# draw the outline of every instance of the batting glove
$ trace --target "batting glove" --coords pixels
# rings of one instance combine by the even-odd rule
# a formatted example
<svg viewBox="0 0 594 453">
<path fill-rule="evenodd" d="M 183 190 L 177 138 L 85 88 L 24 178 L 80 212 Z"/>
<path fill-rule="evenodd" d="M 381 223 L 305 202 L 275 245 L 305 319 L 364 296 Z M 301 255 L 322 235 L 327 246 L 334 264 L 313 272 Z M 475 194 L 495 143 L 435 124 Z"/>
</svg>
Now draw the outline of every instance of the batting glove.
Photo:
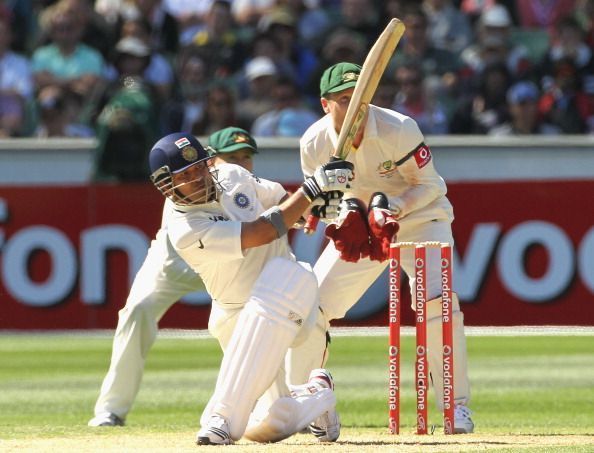
<svg viewBox="0 0 594 453">
<path fill-rule="evenodd" d="M 312 202 L 311 214 L 319 218 L 326 223 L 334 222 L 338 218 L 339 212 L 339 207 L 343 194 L 341 191 L 330 191 L 332 192 L 323 193 Z"/>
<path fill-rule="evenodd" d="M 367 218 L 370 232 L 370 259 L 381 262 L 387 260 L 389 256 L 390 247 L 390 243 L 396 239 L 396 234 L 399 229 L 399 225 L 393 213 L 389 208 L 389 203 L 386 195 L 380 192 L 377 192 L 372 195 L 369 205 L 369 210 Z"/>
<path fill-rule="evenodd" d="M 340 258 L 345 261 L 352 262 L 356 262 L 361 258 L 367 257 L 370 253 L 369 234 L 365 209 L 363 203 L 359 200 L 354 198 L 341 201 L 339 216 L 336 221 L 327 226 L 325 232 L 326 236 L 334 242 L 335 247 L 340 253 Z"/>
<path fill-rule="evenodd" d="M 311 202 L 323 193 L 333 191 L 344 191 L 350 187 L 349 182 L 353 180 L 354 176 L 353 170 L 355 166 L 350 162 L 342 160 L 337 160 L 325 164 L 317 168 L 312 176 L 308 177 L 304 182 L 301 187 L 307 199 Z"/>
</svg>

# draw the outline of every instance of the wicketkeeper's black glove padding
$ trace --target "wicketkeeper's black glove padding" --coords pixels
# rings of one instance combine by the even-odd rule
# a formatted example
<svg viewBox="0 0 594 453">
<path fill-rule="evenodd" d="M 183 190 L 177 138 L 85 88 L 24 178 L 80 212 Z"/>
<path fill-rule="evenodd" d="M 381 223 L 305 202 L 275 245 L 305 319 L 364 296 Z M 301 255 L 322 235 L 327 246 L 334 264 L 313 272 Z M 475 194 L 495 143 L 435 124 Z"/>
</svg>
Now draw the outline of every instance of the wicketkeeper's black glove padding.
<svg viewBox="0 0 594 453">
<path fill-rule="evenodd" d="M 372 195 L 369 205 L 368 222 L 370 233 L 370 260 L 383 261 L 389 259 L 390 243 L 396 240 L 396 234 L 399 229 L 399 224 L 389 208 L 389 203 L 386 195 L 380 192 L 377 192 Z"/>
<path fill-rule="evenodd" d="M 338 218 L 335 222 L 328 225 L 325 232 L 326 236 L 334 241 L 334 245 L 340 253 L 340 258 L 349 262 L 356 262 L 361 258 L 367 257 L 370 253 L 369 232 L 367 221 L 367 216 L 364 205 L 360 200 L 354 198 L 345 200 L 341 204 L 340 213 Z"/>
</svg>

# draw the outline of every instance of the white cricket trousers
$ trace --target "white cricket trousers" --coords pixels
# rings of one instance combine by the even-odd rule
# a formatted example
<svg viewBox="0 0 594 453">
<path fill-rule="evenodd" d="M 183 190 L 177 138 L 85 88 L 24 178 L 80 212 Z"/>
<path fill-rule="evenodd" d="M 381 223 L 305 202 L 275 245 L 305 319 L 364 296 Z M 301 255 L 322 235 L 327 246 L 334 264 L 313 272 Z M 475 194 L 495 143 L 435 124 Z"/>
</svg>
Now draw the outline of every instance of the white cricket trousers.
<svg viewBox="0 0 594 453">
<path fill-rule="evenodd" d="M 119 312 L 119 318 L 114 337 L 110 367 L 104 379 L 94 411 L 96 415 L 113 413 L 124 420 L 130 410 L 138 393 L 147 355 L 156 338 L 158 330 L 158 321 L 173 304 L 188 293 L 202 289 L 201 280 L 174 251 L 169 243 L 166 230 L 161 229 L 152 242 L 144 262 L 136 275 L 125 306 Z"/>
</svg>

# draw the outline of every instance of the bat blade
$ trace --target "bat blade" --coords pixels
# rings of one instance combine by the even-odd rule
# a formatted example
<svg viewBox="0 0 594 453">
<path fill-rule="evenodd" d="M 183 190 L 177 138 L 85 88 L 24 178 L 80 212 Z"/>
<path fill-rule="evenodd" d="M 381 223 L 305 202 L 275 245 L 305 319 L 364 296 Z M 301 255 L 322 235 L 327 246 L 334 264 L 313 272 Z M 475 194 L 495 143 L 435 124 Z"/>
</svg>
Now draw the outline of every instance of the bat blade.
<svg viewBox="0 0 594 453">
<path fill-rule="evenodd" d="M 345 159 L 352 150 L 354 140 L 364 121 L 371 101 L 383 74 L 393 53 L 405 30 L 404 24 L 398 18 L 393 18 L 384 29 L 370 50 L 363 64 L 349 104 L 341 130 L 338 137 L 337 146 L 330 159 Z M 304 229 L 305 234 L 314 234 L 319 218 L 309 214 Z"/>
<path fill-rule="evenodd" d="M 391 57 L 405 30 L 404 24 L 398 18 L 393 18 L 387 25 L 370 50 L 363 64 L 345 116 L 344 122 L 339 135 L 336 149 L 332 157 L 336 159 L 345 159 L 353 148 L 353 142 L 366 116 L 368 107 Z"/>
</svg>

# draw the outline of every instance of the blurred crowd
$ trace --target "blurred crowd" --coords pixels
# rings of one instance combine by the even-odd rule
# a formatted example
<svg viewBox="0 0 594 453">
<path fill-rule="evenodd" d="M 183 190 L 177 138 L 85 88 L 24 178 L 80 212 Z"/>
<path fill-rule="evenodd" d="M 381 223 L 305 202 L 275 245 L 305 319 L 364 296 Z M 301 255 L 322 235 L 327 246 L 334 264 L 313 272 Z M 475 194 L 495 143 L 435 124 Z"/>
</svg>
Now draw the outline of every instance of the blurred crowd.
<svg viewBox="0 0 594 453">
<path fill-rule="evenodd" d="M 594 134 L 594 0 L 133 0 L 4 0 L 0 5 L 0 137 L 98 137 L 100 174 L 131 180 L 146 176 L 137 161 L 158 137 L 177 130 L 203 136 L 230 125 L 246 128 L 255 136 L 300 136 L 322 113 L 319 103 L 319 77 L 326 67 L 342 60 L 362 64 L 371 45 L 392 16 L 402 19 L 407 28 L 372 102 L 414 117 L 424 134 Z"/>
</svg>

